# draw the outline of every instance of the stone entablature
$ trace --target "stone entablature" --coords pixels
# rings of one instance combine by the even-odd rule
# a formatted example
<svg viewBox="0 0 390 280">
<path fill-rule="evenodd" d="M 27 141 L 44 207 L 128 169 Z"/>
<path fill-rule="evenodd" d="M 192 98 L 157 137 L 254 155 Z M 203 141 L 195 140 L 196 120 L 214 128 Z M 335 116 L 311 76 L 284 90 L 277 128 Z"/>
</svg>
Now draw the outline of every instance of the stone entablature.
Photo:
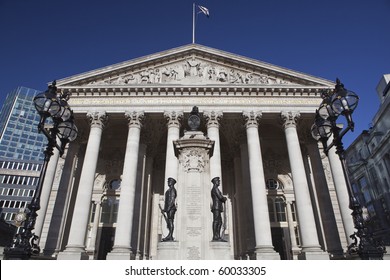
<svg viewBox="0 0 390 280">
<path fill-rule="evenodd" d="M 194 104 L 208 110 L 220 107 L 224 107 L 224 112 L 231 112 L 235 113 L 244 111 L 246 109 L 255 106 L 262 109 L 264 113 L 273 113 L 282 111 L 286 108 L 293 106 L 296 110 L 302 113 L 312 113 L 318 106 L 319 98 L 289 97 L 284 98 L 270 97 L 263 98 L 255 97 L 204 97 L 194 96 L 192 97 L 178 97 L 174 98 L 160 97 L 145 97 L 141 98 L 115 97 L 104 98 L 100 97 L 88 97 L 73 99 L 69 103 L 75 113 L 83 113 L 89 110 L 91 106 L 112 113 L 121 113 L 128 108 L 139 108 L 150 113 L 159 113 L 165 110 L 173 110 L 178 108 L 182 109 L 185 108 L 190 109 Z"/>
</svg>

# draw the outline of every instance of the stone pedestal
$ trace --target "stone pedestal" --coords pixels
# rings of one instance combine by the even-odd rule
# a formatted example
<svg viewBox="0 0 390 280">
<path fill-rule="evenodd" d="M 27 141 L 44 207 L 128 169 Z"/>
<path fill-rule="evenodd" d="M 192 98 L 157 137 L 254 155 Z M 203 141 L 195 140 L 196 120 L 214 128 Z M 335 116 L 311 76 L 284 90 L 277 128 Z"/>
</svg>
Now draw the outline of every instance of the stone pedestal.
<svg viewBox="0 0 390 280">
<path fill-rule="evenodd" d="M 211 242 L 212 236 L 212 214 L 210 209 L 211 201 L 211 190 L 210 165 L 209 160 L 213 153 L 214 141 L 204 136 L 202 132 L 198 131 L 187 131 L 183 137 L 178 140 L 174 141 L 175 153 L 179 160 L 179 168 L 176 188 L 177 190 L 177 211 L 175 217 L 175 221 L 174 242 L 160 242 L 157 246 L 157 259 L 203 260 L 208 259 L 233 259 L 230 242 Z"/>
<path fill-rule="evenodd" d="M 159 242 L 158 246 L 157 247 L 157 255 L 159 260 L 164 260 L 179 259 L 179 242 L 174 241 L 172 242 Z"/>
</svg>

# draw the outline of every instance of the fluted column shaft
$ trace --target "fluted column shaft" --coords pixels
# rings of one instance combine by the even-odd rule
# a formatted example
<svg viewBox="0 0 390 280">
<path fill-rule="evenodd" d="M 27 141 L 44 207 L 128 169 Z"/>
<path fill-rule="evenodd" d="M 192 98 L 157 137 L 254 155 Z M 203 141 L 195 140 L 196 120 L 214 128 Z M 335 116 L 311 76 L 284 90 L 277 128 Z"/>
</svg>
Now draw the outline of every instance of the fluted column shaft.
<svg viewBox="0 0 390 280">
<path fill-rule="evenodd" d="M 139 147 L 141 127 L 141 123 L 144 117 L 144 112 L 126 112 L 125 115 L 128 119 L 129 123 L 128 124 L 129 127 L 123 168 L 120 197 L 118 211 L 117 224 L 114 244 L 112 252 L 107 255 L 107 259 L 116 259 L 120 258 L 129 259 L 131 255 L 131 238 L 133 222 L 134 208 L 134 202 L 136 186 Z M 116 255 L 117 252 L 120 255 Z"/>
<path fill-rule="evenodd" d="M 221 160 L 220 143 L 219 130 L 220 124 L 219 124 L 221 117 L 222 119 L 223 113 L 221 112 L 217 112 L 213 111 L 209 112 L 205 111 L 204 116 L 206 117 L 207 125 L 207 134 L 210 139 L 215 141 L 214 144 L 213 156 L 210 159 L 210 178 L 220 177 L 220 185 L 221 191 L 223 188 L 222 173 Z"/>
<path fill-rule="evenodd" d="M 286 207 L 288 222 L 288 226 L 290 235 L 291 247 L 292 251 L 297 250 L 298 248 L 295 231 L 294 223 L 292 211 L 292 203 L 291 201 L 287 201 L 286 203 Z"/>
<path fill-rule="evenodd" d="M 272 244 L 272 239 L 267 200 L 266 193 L 266 188 L 260 143 L 258 131 L 258 122 L 262 115 L 261 112 L 255 112 L 244 112 L 244 117 L 246 121 L 246 128 L 248 148 L 249 164 L 250 178 L 252 197 L 254 222 L 256 246 L 257 253 L 266 252 L 270 253 L 275 251 Z"/>
<path fill-rule="evenodd" d="M 40 200 L 40 210 L 37 211 L 38 215 L 36 220 L 35 229 L 35 234 L 39 237 L 41 237 L 43 227 L 47 209 L 52 188 L 55 176 L 55 174 L 59 158 L 59 153 L 58 149 L 54 149 L 53 154 L 50 159 L 46 172 L 43 184 L 42 189 Z"/>
<path fill-rule="evenodd" d="M 282 112 L 281 116 L 284 122 L 284 127 L 285 133 L 292 176 L 299 224 L 301 234 L 302 246 L 303 252 L 308 251 L 318 251 L 320 248 L 317 232 L 314 216 L 305 169 L 296 127 L 296 121 L 300 114 L 296 112 Z"/>
<path fill-rule="evenodd" d="M 166 156 L 165 173 L 164 186 L 165 192 L 169 188 L 167 184 L 168 177 L 173 177 L 176 181 L 178 177 L 178 160 L 175 155 L 173 141 L 178 140 L 180 136 L 180 122 L 183 116 L 183 112 L 179 111 L 180 112 L 172 111 L 167 111 L 163 113 L 167 121 L 167 129 L 168 127 L 167 135 Z"/>
<path fill-rule="evenodd" d="M 91 251 L 95 250 L 95 246 L 98 228 L 99 226 L 100 217 L 101 205 L 101 201 L 95 201 L 94 203 L 96 204 L 95 213 L 94 215 L 93 226 L 91 230 L 91 236 L 89 245 L 87 249 L 91 250 Z"/>
<path fill-rule="evenodd" d="M 353 241 L 350 236 L 355 230 L 351 213 L 351 209 L 349 207 L 350 201 L 348 193 L 348 189 L 343 172 L 343 169 L 339 157 L 336 152 L 334 147 L 329 150 L 328 155 L 329 163 L 331 171 L 335 186 L 335 189 L 339 206 L 344 228 L 345 233 L 348 244 L 352 243 Z M 329 143 L 334 139 L 332 138 Z"/>
<path fill-rule="evenodd" d="M 89 216 L 91 202 L 96 170 L 103 127 L 107 117 L 105 112 L 90 112 L 86 115 L 90 118 L 91 123 L 91 127 L 86 150 L 82 169 L 80 179 L 73 215 L 69 236 L 68 244 L 65 251 L 72 252 L 85 252 L 85 240 Z"/>
</svg>

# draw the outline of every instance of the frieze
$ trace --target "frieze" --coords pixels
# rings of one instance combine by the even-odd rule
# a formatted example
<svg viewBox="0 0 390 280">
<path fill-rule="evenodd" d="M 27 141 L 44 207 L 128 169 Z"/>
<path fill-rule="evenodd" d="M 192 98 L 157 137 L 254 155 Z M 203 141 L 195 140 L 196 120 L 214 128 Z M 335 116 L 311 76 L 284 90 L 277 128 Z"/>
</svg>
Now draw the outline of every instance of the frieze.
<svg viewBox="0 0 390 280">
<path fill-rule="evenodd" d="M 301 98 L 297 97 L 291 98 L 279 98 L 269 97 L 265 98 L 253 97 L 238 98 L 220 97 L 187 97 L 179 98 L 181 97 L 167 98 L 146 97 L 138 98 L 106 98 L 101 97 L 97 98 L 75 98 L 70 101 L 70 106 L 101 106 L 120 106 L 124 105 L 143 106 L 186 105 L 190 106 L 194 104 L 201 105 L 244 105 L 250 105 L 254 106 L 259 105 L 313 105 L 318 107 L 319 101 L 317 98 Z"/>
<path fill-rule="evenodd" d="M 123 73 L 97 80 L 89 82 L 88 85 L 125 85 L 148 84 L 208 84 L 212 83 L 229 84 L 259 84 L 263 85 L 280 84 L 290 84 L 292 83 L 282 78 L 275 77 L 260 73 L 252 72 L 213 63 L 209 61 L 201 60 L 193 57 L 191 58 L 167 65 L 150 67 L 142 69 L 138 69 L 130 73 Z"/>
</svg>

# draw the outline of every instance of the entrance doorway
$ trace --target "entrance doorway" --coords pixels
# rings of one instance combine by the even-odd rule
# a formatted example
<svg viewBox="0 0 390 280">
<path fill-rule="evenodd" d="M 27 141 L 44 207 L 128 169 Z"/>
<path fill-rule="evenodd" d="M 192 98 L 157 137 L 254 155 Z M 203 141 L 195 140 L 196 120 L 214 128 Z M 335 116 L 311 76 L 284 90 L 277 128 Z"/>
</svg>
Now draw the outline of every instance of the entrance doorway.
<svg viewBox="0 0 390 280">
<path fill-rule="evenodd" d="M 111 251 L 114 243 L 115 232 L 115 228 L 111 227 L 100 227 L 98 231 L 99 244 L 98 251 L 98 260 L 105 260 L 107 255 L 107 253 Z"/>
<path fill-rule="evenodd" d="M 292 259 L 290 252 L 290 248 L 291 248 L 289 235 L 288 228 L 284 227 L 272 227 L 271 230 L 272 236 L 272 240 L 275 251 L 277 251 L 280 255 L 280 259 L 285 260 Z"/>
</svg>

